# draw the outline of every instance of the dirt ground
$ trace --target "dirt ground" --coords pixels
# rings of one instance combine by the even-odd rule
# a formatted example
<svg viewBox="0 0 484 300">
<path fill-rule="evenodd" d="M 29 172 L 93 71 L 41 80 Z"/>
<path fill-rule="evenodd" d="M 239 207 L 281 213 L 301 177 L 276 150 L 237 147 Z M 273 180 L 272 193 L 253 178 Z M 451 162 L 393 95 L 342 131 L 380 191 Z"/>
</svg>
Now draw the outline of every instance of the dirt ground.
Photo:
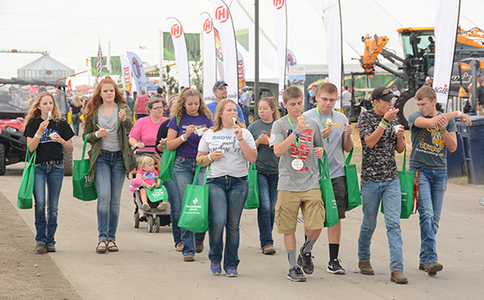
<svg viewBox="0 0 484 300">
<path fill-rule="evenodd" d="M 0 190 L 0 258 L 1 262 L 0 271 L 0 299 L 81 299 L 78 294 L 63 274 L 50 255 L 54 255 L 57 253 L 37 255 L 34 250 L 35 246 L 34 235 L 15 209 Z"/>
</svg>

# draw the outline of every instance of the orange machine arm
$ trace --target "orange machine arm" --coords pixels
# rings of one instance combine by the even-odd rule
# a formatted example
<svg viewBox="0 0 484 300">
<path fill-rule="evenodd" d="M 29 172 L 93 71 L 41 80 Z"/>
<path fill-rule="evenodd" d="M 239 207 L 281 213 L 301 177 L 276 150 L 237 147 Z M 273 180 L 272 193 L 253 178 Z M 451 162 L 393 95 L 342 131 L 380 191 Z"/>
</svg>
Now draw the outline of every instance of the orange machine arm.
<svg viewBox="0 0 484 300">
<path fill-rule="evenodd" d="M 389 40 L 386 36 L 380 37 L 376 36 L 372 37 L 369 35 L 364 36 L 366 37 L 362 37 L 362 39 L 365 44 L 364 55 L 361 57 L 360 62 L 361 66 L 370 77 L 374 72 L 375 61 Z"/>
</svg>

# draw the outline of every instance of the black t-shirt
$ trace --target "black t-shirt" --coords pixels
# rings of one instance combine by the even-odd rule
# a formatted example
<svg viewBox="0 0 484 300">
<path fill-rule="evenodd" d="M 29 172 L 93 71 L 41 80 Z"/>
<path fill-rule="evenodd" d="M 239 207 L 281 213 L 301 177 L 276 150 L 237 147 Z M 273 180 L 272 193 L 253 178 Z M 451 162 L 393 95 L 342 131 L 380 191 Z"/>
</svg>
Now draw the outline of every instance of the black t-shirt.
<svg viewBox="0 0 484 300">
<path fill-rule="evenodd" d="M 62 119 L 58 122 L 50 120 L 49 124 L 45 131 L 41 135 L 41 137 L 37 149 L 36 164 L 39 164 L 43 162 L 55 160 L 63 160 L 63 146 L 59 143 L 52 141 L 49 135 L 53 133 L 59 134 L 63 139 L 67 141 L 71 139 L 74 135 L 73 131 L 66 121 Z M 40 125 L 44 120 L 40 118 L 30 120 L 25 129 L 24 136 L 32 138 L 34 137 Z"/>
<path fill-rule="evenodd" d="M 77 106 L 71 105 L 72 110 L 72 114 L 76 114 L 80 113 L 82 106 Z"/>
<path fill-rule="evenodd" d="M 483 86 L 479 86 L 478 88 L 477 86 L 477 90 L 476 94 L 477 98 L 477 103 L 481 105 L 484 105 L 484 88 Z"/>
<path fill-rule="evenodd" d="M 162 152 L 159 151 L 157 147 L 160 142 L 161 139 L 163 138 L 167 138 L 168 130 L 168 123 L 169 123 L 171 119 L 170 119 L 163 121 L 159 128 L 157 135 L 156 144 L 156 151 L 160 154 L 158 155 L 162 155 Z"/>
</svg>

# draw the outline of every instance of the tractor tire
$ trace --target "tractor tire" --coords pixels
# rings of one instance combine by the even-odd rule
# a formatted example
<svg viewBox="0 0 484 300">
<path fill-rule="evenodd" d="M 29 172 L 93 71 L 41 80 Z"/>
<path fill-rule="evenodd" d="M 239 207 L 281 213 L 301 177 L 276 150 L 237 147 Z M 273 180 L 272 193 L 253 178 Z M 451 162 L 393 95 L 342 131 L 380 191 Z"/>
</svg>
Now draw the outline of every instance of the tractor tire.
<svg viewBox="0 0 484 300">
<path fill-rule="evenodd" d="M 70 152 L 65 149 L 63 149 L 64 159 L 63 158 L 64 168 L 64 176 L 72 176 L 73 170 L 73 162 L 72 153 Z"/>
<path fill-rule="evenodd" d="M 408 90 L 399 97 L 394 104 L 395 108 L 399 108 L 399 112 L 397 114 L 401 123 L 407 131 L 409 129 L 408 122 L 408 118 L 411 113 L 418 111 L 418 108 L 414 97 L 416 91 L 412 90 Z"/>
<path fill-rule="evenodd" d="M 5 149 L 5 145 L 0 143 L 0 175 L 5 175 L 6 169 L 6 162 Z"/>
</svg>

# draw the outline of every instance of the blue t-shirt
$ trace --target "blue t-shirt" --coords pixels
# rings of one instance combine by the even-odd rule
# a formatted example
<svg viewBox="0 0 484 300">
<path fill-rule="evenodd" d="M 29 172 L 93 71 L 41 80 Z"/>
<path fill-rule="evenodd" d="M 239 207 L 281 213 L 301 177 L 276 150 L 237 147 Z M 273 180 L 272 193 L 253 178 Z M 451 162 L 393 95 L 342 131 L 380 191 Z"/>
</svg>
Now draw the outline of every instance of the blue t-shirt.
<svg viewBox="0 0 484 300">
<path fill-rule="evenodd" d="M 239 122 L 245 123 L 245 118 L 244 120 L 243 112 L 241 108 L 237 103 L 236 105 L 238 114 L 238 118 Z M 213 115 L 213 119 L 215 116 L 215 111 L 218 103 L 215 101 L 212 102 L 206 105 L 209 108 Z"/>
<path fill-rule="evenodd" d="M 441 170 L 447 170 L 447 148 L 440 133 L 439 127 L 429 128 L 420 128 L 414 125 L 415 120 L 420 117 L 429 118 L 433 118 L 430 116 L 425 116 L 419 112 L 415 112 L 409 115 L 408 122 L 411 133 L 412 145 L 412 151 L 410 157 L 410 161 L 409 165 L 413 167 L 421 167 L 426 169 Z M 448 132 L 456 132 L 457 130 L 454 118 L 448 122 L 448 124 L 446 128 Z M 440 111 L 438 115 L 442 114 Z"/>
<path fill-rule="evenodd" d="M 213 121 L 207 118 L 207 116 L 200 114 L 197 116 L 193 116 L 186 114 L 184 114 L 180 121 L 180 126 L 177 126 L 176 118 L 172 118 L 169 123 L 168 127 L 178 132 L 177 138 L 178 137 L 186 133 L 186 128 L 190 125 L 195 125 L 196 129 L 203 128 L 209 128 L 213 126 Z M 186 142 L 183 142 L 177 149 L 177 156 L 195 159 L 198 152 L 198 147 L 201 137 L 202 136 L 198 136 L 196 132 L 193 132 L 189 137 Z"/>
</svg>

